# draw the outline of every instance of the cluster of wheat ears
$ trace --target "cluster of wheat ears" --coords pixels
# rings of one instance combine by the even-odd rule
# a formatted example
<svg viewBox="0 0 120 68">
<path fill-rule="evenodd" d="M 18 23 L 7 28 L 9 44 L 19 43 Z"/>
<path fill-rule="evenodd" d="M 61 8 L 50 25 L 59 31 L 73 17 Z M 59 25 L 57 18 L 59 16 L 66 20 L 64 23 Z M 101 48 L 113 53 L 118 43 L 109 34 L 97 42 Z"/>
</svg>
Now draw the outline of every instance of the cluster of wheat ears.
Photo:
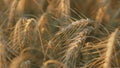
<svg viewBox="0 0 120 68">
<path fill-rule="evenodd" d="M 120 29 L 119 31 L 120 25 L 120 1 L 118 0 L 0 0 L 0 68 L 120 68 Z"/>
</svg>

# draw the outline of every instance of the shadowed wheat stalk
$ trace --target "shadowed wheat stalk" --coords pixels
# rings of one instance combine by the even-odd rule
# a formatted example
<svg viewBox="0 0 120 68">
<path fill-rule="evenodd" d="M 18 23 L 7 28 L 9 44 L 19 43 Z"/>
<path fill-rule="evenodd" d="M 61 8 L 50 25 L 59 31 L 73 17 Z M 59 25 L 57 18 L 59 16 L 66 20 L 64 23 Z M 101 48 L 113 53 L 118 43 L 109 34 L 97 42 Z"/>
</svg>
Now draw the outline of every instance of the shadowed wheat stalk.
<svg viewBox="0 0 120 68">
<path fill-rule="evenodd" d="M 0 28 L 0 68 L 8 68 L 7 56 L 6 43 L 5 44 L 6 41 L 4 39 L 3 33 Z"/>
<path fill-rule="evenodd" d="M 43 13 L 43 9 L 42 8 L 44 4 L 44 1 L 46 0 L 40 0 L 40 2 L 37 0 L 20 0 L 17 7 L 16 11 L 19 12 L 16 14 L 19 14 L 19 16 L 23 15 L 21 16 L 28 15 L 31 16 L 29 15 L 33 16 L 37 16 L 37 17 Z M 22 4 L 22 5 L 21 6 L 21 4 Z"/>
<path fill-rule="evenodd" d="M 33 48 L 29 47 L 30 48 L 25 48 L 21 53 L 20 55 L 13 59 L 11 65 L 10 63 L 10 68 L 24 68 L 25 67 L 26 68 L 31 67 L 29 68 L 33 67 L 37 67 L 37 68 L 42 66 L 44 56 L 42 52 L 38 49 L 37 48 Z M 39 63 L 38 61 L 39 59 Z"/>
</svg>

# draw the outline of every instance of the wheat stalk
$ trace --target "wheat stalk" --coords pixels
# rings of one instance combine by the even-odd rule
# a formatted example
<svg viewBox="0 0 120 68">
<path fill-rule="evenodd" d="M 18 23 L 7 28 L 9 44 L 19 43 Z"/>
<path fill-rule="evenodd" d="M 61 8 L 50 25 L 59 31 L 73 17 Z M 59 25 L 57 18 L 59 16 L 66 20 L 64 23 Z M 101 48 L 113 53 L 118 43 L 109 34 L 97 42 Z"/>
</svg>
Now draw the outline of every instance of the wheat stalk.
<svg viewBox="0 0 120 68">
<path fill-rule="evenodd" d="M 108 41 L 107 45 L 107 49 L 106 53 L 105 62 L 103 66 L 105 68 L 111 68 L 111 59 L 113 52 L 114 49 L 113 49 L 115 46 L 116 39 L 118 36 L 118 31 L 120 30 L 116 29 L 114 33 L 111 34 L 111 36 Z"/>
<path fill-rule="evenodd" d="M 53 46 L 57 47 L 62 44 L 62 42 L 67 40 L 68 39 L 69 39 L 74 36 L 74 34 L 81 32 L 82 32 L 82 29 L 83 31 L 85 27 L 93 23 L 89 20 L 82 19 L 77 21 L 72 23 L 58 32 L 56 34 L 53 38 L 53 39 L 49 41 L 49 44 Z M 64 39 L 62 40 L 59 39 Z M 73 31 L 73 29 L 74 29 L 74 30 Z"/>
<path fill-rule="evenodd" d="M 13 26 L 14 22 L 13 18 L 14 20 L 15 18 L 15 14 L 16 8 L 20 0 L 13 0 L 12 4 L 10 8 L 11 8 L 9 13 L 8 20 L 8 26 L 11 26 L 9 27 Z"/>
<path fill-rule="evenodd" d="M 101 3 L 97 13 L 96 18 L 96 22 L 95 27 L 97 27 L 97 29 L 100 25 L 107 10 L 110 3 L 108 0 L 102 0 L 102 6 Z"/>
<path fill-rule="evenodd" d="M 22 15 L 23 16 L 28 14 L 32 15 L 37 16 L 37 17 L 43 13 L 43 9 L 42 9 L 44 2 L 44 0 L 40 0 L 40 2 L 36 0 L 20 0 L 17 7 L 16 11 L 19 13 L 17 13 L 20 17 Z M 22 4 L 22 5 L 21 6 L 21 4 Z"/>
<path fill-rule="evenodd" d="M 37 38 L 39 37 L 37 33 L 38 32 L 35 32 L 36 25 L 37 23 L 35 19 L 31 18 L 29 19 L 25 18 L 21 18 L 21 20 L 20 18 L 15 26 L 15 30 L 14 28 L 13 33 L 11 33 L 11 35 L 10 40 L 11 38 L 14 39 L 10 41 L 11 47 L 10 48 L 15 51 L 17 51 L 17 53 L 21 52 L 24 48 L 32 46 L 32 44 L 36 44 L 36 43 L 32 43 L 36 41 L 37 42 L 39 40 Z M 33 36 L 37 35 L 36 36 L 36 37 Z M 33 39 L 34 37 L 34 41 Z M 39 44 L 38 42 L 37 44 Z"/>
<path fill-rule="evenodd" d="M 27 61 L 28 61 L 30 60 L 25 61 L 25 59 L 29 58 L 25 56 L 19 56 L 15 58 L 14 58 L 11 63 L 9 67 L 12 68 L 23 68 L 21 66 L 22 64 L 24 68 L 26 66 L 24 66 Z M 26 64 L 29 65 L 29 64 L 30 63 Z M 23 65 L 23 63 L 24 63 L 24 64 Z"/>
<path fill-rule="evenodd" d="M 60 65 L 56 67 L 59 67 L 68 68 L 66 65 L 61 62 L 60 62 L 56 60 L 49 60 L 45 62 L 44 61 L 43 68 L 48 68 L 50 66 L 47 64 L 55 64 Z"/>
<path fill-rule="evenodd" d="M 7 64 L 8 66 L 7 55 L 6 42 L 4 39 L 3 33 L 0 28 L 0 68 L 7 68 L 8 67 Z"/>
</svg>

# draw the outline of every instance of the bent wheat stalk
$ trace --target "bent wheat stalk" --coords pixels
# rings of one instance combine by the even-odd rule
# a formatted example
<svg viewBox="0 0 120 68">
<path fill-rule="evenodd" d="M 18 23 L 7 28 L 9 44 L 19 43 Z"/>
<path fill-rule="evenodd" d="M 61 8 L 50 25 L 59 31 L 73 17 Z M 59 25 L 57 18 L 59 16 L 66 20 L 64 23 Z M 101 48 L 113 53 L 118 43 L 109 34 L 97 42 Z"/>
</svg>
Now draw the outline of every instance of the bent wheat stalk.
<svg viewBox="0 0 120 68">
<path fill-rule="evenodd" d="M 55 64 L 60 65 L 56 67 L 61 67 L 62 66 L 64 68 L 68 68 L 66 65 L 61 62 L 60 62 L 56 60 L 49 60 L 45 62 L 44 61 L 43 67 L 46 68 L 47 68 L 48 64 L 52 64 L 50 63 Z"/>
</svg>

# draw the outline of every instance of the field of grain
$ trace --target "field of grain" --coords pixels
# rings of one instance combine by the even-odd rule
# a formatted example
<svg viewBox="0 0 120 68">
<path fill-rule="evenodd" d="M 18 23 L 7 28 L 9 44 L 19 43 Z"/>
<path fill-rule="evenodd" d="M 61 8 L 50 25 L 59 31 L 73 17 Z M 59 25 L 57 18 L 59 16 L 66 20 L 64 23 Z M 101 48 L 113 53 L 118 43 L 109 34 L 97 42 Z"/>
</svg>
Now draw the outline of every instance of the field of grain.
<svg viewBox="0 0 120 68">
<path fill-rule="evenodd" d="M 120 0 L 0 0 L 0 68 L 120 68 L 120 29 Z"/>
</svg>

